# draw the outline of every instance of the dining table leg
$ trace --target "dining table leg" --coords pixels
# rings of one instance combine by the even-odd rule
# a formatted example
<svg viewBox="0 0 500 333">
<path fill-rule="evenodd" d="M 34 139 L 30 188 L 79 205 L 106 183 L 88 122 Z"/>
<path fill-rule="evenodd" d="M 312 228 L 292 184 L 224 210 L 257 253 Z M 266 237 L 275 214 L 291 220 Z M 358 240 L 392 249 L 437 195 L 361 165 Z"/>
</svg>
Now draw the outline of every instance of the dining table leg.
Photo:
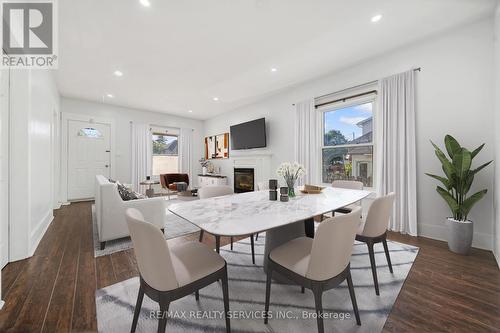
<svg viewBox="0 0 500 333">
<path fill-rule="evenodd" d="M 264 270 L 267 274 L 268 257 L 271 250 L 291 240 L 296 238 L 305 236 L 305 230 L 304 221 L 300 221 L 295 223 L 289 224 L 273 229 L 267 231 L 266 236 L 264 254 Z M 283 283 L 292 284 L 290 280 L 273 273 L 273 279 Z M 313 226 L 314 229 L 314 223 Z"/>
<path fill-rule="evenodd" d="M 220 251 L 220 236 L 216 235 L 215 234 L 216 244 L 216 252 L 219 253 Z"/>
</svg>

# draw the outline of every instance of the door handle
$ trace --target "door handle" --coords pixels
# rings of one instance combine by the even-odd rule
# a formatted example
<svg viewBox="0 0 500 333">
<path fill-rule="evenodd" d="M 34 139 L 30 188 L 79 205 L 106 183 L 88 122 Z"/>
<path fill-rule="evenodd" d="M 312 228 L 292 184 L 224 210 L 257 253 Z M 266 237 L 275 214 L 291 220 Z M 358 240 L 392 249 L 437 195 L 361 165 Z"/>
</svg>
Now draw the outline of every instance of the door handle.
<svg viewBox="0 0 500 333">
<path fill-rule="evenodd" d="M 105 167 L 108 168 L 110 166 L 106 164 Z"/>
</svg>

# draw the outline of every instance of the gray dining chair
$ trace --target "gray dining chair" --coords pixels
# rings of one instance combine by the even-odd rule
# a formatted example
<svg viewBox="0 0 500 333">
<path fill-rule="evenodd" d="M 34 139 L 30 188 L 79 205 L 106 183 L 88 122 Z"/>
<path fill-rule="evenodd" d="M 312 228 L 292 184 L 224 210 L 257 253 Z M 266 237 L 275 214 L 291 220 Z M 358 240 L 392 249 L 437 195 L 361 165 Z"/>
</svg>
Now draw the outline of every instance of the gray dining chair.
<svg viewBox="0 0 500 333">
<path fill-rule="evenodd" d="M 199 289 L 221 280 L 222 284 L 224 311 L 226 323 L 226 331 L 230 333 L 229 304 L 227 267 L 224 259 L 204 244 L 196 242 L 188 242 L 176 245 L 171 244 L 165 239 L 163 234 L 158 227 L 145 221 L 142 215 L 137 209 L 129 208 L 126 212 L 126 218 L 139 270 L 140 284 L 132 323 L 131 332 L 135 332 L 137 325 L 144 295 L 145 294 L 151 299 L 159 304 L 161 314 L 158 324 L 158 332 L 165 332 L 167 321 L 167 314 L 170 303 L 175 300 L 182 298 L 190 294 L 195 293 L 196 300 L 199 300 Z"/>
<path fill-rule="evenodd" d="M 361 181 L 345 180 L 336 180 L 332 182 L 332 187 L 337 188 L 349 189 L 356 190 L 363 190 L 364 186 L 362 182 Z M 333 212 L 334 213 L 336 212 L 344 214 L 348 213 L 353 209 L 356 207 L 360 206 L 360 202 L 358 202 L 338 209 Z"/>
<path fill-rule="evenodd" d="M 379 295 L 379 289 L 374 252 L 374 244 L 382 242 L 390 273 L 393 273 L 391 261 L 386 238 L 386 234 L 394 203 L 395 193 L 392 192 L 387 195 L 376 198 L 369 208 L 368 212 L 359 227 L 356 236 L 356 240 L 366 243 L 368 247 L 369 254 L 376 295 Z"/>
<path fill-rule="evenodd" d="M 228 186 L 207 186 L 199 189 L 198 192 L 198 197 L 201 199 L 216 197 L 234 194 L 234 192 L 232 188 Z M 254 265 L 255 263 L 254 239 L 254 238 L 252 233 L 250 236 L 251 245 L 252 261 Z M 216 251 L 219 252 L 220 250 L 220 236 L 215 235 L 216 243 Z M 202 242 L 204 235 L 204 230 L 200 230 L 199 241 Z M 230 237 L 231 243 L 230 247 L 233 251 L 233 237 Z"/>
<path fill-rule="evenodd" d="M 314 239 L 307 237 L 300 237 L 292 240 L 272 250 L 269 254 L 269 259 L 267 269 L 265 311 L 266 315 L 269 310 L 271 283 L 272 276 L 276 272 L 281 276 L 285 277 L 301 286 L 312 290 L 314 296 L 317 319 L 318 332 L 323 333 L 324 329 L 323 317 L 319 315 L 323 312 L 322 305 L 322 298 L 323 292 L 336 287 L 346 279 L 354 311 L 357 325 L 361 325 L 350 269 L 350 261 L 353 245 L 361 214 L 361 208 L 358 207 L 348 214 L 330 218 L 322 222 L 318 228 Z M 263 323 L 268 324 L 268 317 L 266 316 Z"/>
</svg>

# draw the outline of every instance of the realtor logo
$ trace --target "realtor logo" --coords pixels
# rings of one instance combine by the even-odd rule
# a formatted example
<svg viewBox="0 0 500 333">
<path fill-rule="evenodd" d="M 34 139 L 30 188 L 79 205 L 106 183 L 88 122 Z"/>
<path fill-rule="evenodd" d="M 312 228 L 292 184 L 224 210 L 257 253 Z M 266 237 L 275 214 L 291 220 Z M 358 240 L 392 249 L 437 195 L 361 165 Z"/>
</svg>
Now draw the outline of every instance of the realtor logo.
<svg viewBox="0 0 500 333">
<path fill-rule="evenodd" d="M 56 68 L 57 61 L 57 57 L 55 53 L 56 47 L 56 41 L 55 34 L 57 30 L 55 25 L 56 17 L 55 5 L 54 1 L 49 0 L 41 1 L 17 1 L 2 1 L 2 16 L 3 20 L 2 29 L 2 58 L 1 67 L 17 67 Z"/>
</svg>

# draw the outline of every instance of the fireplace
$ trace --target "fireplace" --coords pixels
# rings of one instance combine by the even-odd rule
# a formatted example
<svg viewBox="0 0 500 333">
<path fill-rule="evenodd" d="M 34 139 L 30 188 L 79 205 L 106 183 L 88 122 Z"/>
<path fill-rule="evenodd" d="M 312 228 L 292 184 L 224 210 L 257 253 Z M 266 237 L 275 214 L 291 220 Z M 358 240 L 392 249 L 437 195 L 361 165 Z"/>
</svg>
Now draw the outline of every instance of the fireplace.
<svg viewBox="0 0 500 333">
<path fill-rule="evenodd" d="M 254 168 L 234 168 L 234 192 L 237 193 L 249 192 L 254 191 Z"/>
</svg>

